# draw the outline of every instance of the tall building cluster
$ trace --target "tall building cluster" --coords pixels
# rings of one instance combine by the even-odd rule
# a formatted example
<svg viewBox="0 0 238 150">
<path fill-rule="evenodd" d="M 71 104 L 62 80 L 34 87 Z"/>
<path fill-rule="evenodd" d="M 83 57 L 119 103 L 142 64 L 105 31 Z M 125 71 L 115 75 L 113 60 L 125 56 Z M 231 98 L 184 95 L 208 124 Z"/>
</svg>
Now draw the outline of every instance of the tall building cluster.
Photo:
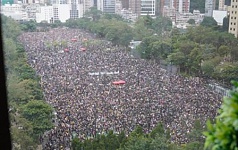
<svg viewBox="0 0 238 150">
<path fill-rule="evenodd" d="M 224 16 L 229 18 L 229 32 L 233 34 L 237 37 L 238 35 L 238 0 L 205 0 L 205 13 L 203 14 L 198 10 L 194 10 L 191 14 L 190 9 L 190 0 L 1 0 L 1 13 L 14 19 L 19 21 L 36 20 L 36 22 L 45 22 L 52 23 L 58 20 L 64 22 L 70 18 L 74 19 L 84 17 L 84 15 L 91 7 L 95 7 L 105 13 L 118 14 L 124 18 L 133 21 L 135 21 L 138 16 L 149 15 L 153 17 L 160 15 L 171 18 L 174 25 L 178 27 L 186 27 L 188 19 L 194 19 L 196 24 L 198 24 L 203 20 L 204 16 L 213 17 L 217 21 L 218 25 L 222 25 Z M 217 2 L 219 4 L 217 8 L 216 7 Z"/>
</svg>

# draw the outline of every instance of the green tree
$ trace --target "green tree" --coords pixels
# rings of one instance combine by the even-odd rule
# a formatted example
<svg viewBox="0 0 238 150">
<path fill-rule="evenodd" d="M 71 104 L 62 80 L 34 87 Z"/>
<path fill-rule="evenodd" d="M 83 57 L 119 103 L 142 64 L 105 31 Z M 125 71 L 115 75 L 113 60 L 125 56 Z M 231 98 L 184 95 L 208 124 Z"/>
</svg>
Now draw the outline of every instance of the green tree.
<svg viewBox="0 0 238 150">
<path fill-rule="evenodd" d="M 72 143 L 71 141 L 72 145 L 71 143 L 71 148 L 74 150 L 81 150 L 83 146 L 83 143 L 81 143 L 79 138 L 73 138 Z"/>
<path fill-rule="evenodd" d="M 204 149 L 204 145 L 205 139 L 204 139 L 202 134 L 204 130 L 201 124 L 201 121 L 199 120 L 195 120 L 194 124 L 193 129 L 188 135 L 188 138 L 190 142 L 187 145 L 186 143 L 186 148 L 184 149 L 189 150 L 202 150 Z"/>
<path fill-rule="evenodd" d="M 13 40 L 17 40 L 16 39 L 21 32 L 22 32 L 20 26 L 16 21 L 9 17 L 7 17 L 1 14 L 2 27 L 4 38 L 4 39 L 8 38 L 12 38 Z"/>
<path fill-rule="evenodd" d="M 23 31 L 34 32 L 36 31 L 36 22 L 33 20 L 28 21 L 23 23 L 22 24 L 21 26 Z"/>
<path fill-rule="evenodd" d="M 200 25 L 207 27 L 216 27 L 217 26 L 217 22 L 216 21 L 213 17 L 208 17 L 206 15 Z"/>
<path fill-rule="evenodd" d="M 12 125 L 11 126 L 11 134 L 14 148 L 17 145 L 19 145 L 21 148 L 28 149 L 31 147 L 36 148 L 37 146 L 38 141 L 36 141 L 32 138 L 33 134 L 33 128 L 30 122 L 24 118 L 18 115 L 14 115 L 14 118 L 11 118 L 14 120 L 11 120 Z"/>
<path fill-rule="evenodd" d="M 216 150 L 237 150 L 238 148 L 238 114 L 238 83 L 233 81 L 234 89 L 230 92 L 231 96 L 229 97 L 225 97 L 224 96 L 223 101 L 219 114 L 216 118 L 216 120 L 215 124 L 211 124 L 208 120 L 207 125 L 207 130 L 204 134 L 206 137 L 205 148 L 210 148 Z"/>
<path fill-rule="evenodd" d="M 106 13 L 104 14 L 103 14 L 102 18 L 109 20 L 116 19 L 118 21 L 124 21 L 124 19 L 122 18 L 123 17 L 117 14 L 110 14 Z"/>
<path fill-rule="evenodd" d="M 153 29 L 154 30 L 156 34 L 161 35 L 167 31 L 167 32 L 172 30 L 172 22 L 170 18 L 166 17 L 163 17 L 160 16 L 156 17 L 156 18 L 152 20 L 151 29 Z"/>
<path fill-rule="evenodd" d="M 80 19 L 68 19 L 67 21 L 66 19 L 65 25 L 66 27 L 73 28 L 79 28 L 80 24 Z"/>
<path fill-rule="evenodd" d="M 55 20 L 52 24 L 49 25 L 53 28 L 61 27 L 63 24 L 60 20 Z"/>
<path fill-rule="evenodd" d="M 228 32 L 229 26 L 229 18 L 228 17 L 224 17 L 223 20 L 222 30 L 225 32 Z"/>
<path fill-rule="evenodd" d="M 153 53 L 155 49 L 152 49 L 153 45 L 154 47 L 156 46 L 152 44 L 152 43 L 157 41 L 156 37 L 152 36 L 148 37 L 145 37 L 137 48 L 137 49 L 141 55 L 141 57 L 147 59 L 151 59 L 153 57 Z"/>
<path fill-rule="evenodd" d="M 238 67 L 238 63 L 224 62 L 226 63 L 222 63 L 217 66 L 216 67 L 214 73 L 215 75 L 214 76 L 219 79 L 224 81 L 229 82 L 232 80 L 238 80 L 238 75 L 237 77 L 238 69 L 237 71 Z"/>
<path fill-rule="evenodd" d="M 135 137 L 129 138 L 128 142 L 126 144 L 124 149 L 127 150 L 151 150 L 151 144 L 150 146 L 151 140 L 147 138 L 142 136 L 137 136 L 139 137 Z"/>
<path fill-rule="evenodd" d="M 202 13 L 205 13 L 205 6 L 204 8 L 205 4 L 205 1 L 203 0 L 191 0 L 190 3 L 190 12 L 193 12 L 193 10 L 198 10 Z"/>
<path fill-rule="evenodd" d="M 192 25 L 196 24 L 195 23 L 195 20 L 194 19 L 190 19 L 186 22 Z"/>
<path fill-rule="evenodd" d="M 92 18 L 93 21 L 96 21 L 100 19 L 102 13 L 103 12 L 99 10 L 95 7 L 91 7 L 90 9 L 89 7 L 89 11 L 86 11 L 84 15 L 85 17 Z"/>
<path fill-rule="evenodd" d="M 139 17 L 135 23 L 134 28 L 133 26 L 134 40 L 142 41 L 144 37 L 145 38 L 148 37 L 154 34 L 153 32 L 154 31 L 150 29 L 145 26 L 145 22 L 143 17 Z"/>
<path fill-rule="evenodd" d="M 53 110 L 49 105 L 42 101 L 36 100 L 31 100 L 33 101 L 29 101 L 27 104 L 23 106 L 22 111 L 23 117 L 24 117 L 31 122 L 32 122 L 34 136 L 37 137 L 53 127 L 52 120 L 52 114 Z"/>
<path fill-rule="evenodd" d="M 231 52 L 229 47 L 225 45 L 221 45 L 218 49 L 218 53 L 221 57 L 224 56 L 222 57 L 229 55 L 230 53 Z"/>
<path fill-rule="evenodd" d="M 167 139 L 165 135 L 157 134 L 155 138 L 155 139 L 152 140 L 150 148 L 152 150 L 169 150 L 170 144 L 169 140 Z"/>
<path fill-rule="evenodd" d="M 222 59 L 221 57 L 217 56 L 217 57 L 203 61 L 201 65 L 201 67 L 202 71 L 205 76 L 211 76 L 209 77 L 213 76 L 216 66 L 219 65 L 219 64 Z"/>
</svg>

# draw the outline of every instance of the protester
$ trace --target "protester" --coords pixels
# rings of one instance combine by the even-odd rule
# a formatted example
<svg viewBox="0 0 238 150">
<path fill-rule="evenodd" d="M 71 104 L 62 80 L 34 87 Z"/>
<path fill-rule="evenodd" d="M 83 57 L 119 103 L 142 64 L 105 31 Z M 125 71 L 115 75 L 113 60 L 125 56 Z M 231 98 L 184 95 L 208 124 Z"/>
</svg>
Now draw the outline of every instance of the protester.
<svg viewBox="0 0 238 150">
<path fill-rule="evenodd" d="M 48 32 L 26 33 L 22 34 L 19 39 L 24 45 L 28 58 L 28 63 L 35 69 L 37 74 L 41 77 L 41 83 L 46 101 L 53 106 L 57 114 L 57 127 L 44 134 L 42 142 L 44 149 L 66 149 L 70 147 L 70 142 L 74 134 L 83 140 L 94 136 L 97 134 L 102 134 L 110 130 L 117 132 L 124 130 L 127 135 L 138 125 L 141 125 L 146 133 L 150 132 L 157 124 L 158 122 L 162 122 L 171 133 L 171 140 L 174 142 L 183 143 L 187 142 L 186 134 L 190 132 L 196 119 L 199 119 L 203 126 L 208 118 L 214 118 L 221 103 L 222 96 L 208 88 L 202 79 L 192 78 L 186 78 L 179 75 L 171 74 L 160 67 L 156 62 L 135 58 L 129 54 L 125 47 L 117 46 L 113 46 L 110 42 L 93 38 L 95 36 L 78 29 L 64 29 L 53 29 Z M 125 80 L 125 84 L 114 85 L 113 81 Z"/>
</svg>

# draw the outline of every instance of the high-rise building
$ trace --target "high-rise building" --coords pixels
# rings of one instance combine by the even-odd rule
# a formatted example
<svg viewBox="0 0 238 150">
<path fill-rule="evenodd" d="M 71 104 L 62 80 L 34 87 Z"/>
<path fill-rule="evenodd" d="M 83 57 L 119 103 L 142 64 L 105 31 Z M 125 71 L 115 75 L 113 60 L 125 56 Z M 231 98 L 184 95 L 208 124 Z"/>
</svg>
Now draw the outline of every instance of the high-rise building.
<svg viewBox="0 0 238 150">
<path fill-rule="evenodd" d="M 140 15 L 146 15 L 155 16 L 155 8 L 156 4 L 155 6 L 155 0 L 141 0 L 141 10 Z"/>
<path fill-rule="evenodd" d="M 141 11 L 141 0 L 129 0 L 129 8 L 131 9 L 132 13 L 133 13 L 139 16 Z"/>
<path fill-rule="evenodd" d="M 228 12 L 229 10 L 229 17 L 230 15 L 229 20 L 229 33 L 234 34 L 236 38 L 237 36 L 238 38 L 238 4 L 237 0 L 236 1 L 234 0 L 231 1 L 231 7 L 230 5 Z"/>
<path fill-rule="evenodd" d="M 174 7 L 176 12 L 183 13 L 189 13 L 190 4 L 190 0 L 173 0 L 173 7 Z"/>
<path fill-rule="evenodd" d="M 213 11 L 214 9 L 215 11 L 216 0 L 206 0 L 205 3 L 205 16 L 207 16 L 212 17 Z"/>
<path fill-rule="evenodd" d="M 129 7 L 129 0 L 120 0 L 122 3 L 122 8 L 128 9 Z"/>
<path fill-rule="evenodd" d="M 165 5 L 165 0 L 155 0 L 155 13 L 158 17 L 158 15 L 162 15 L 163 13 L 163 9 Z"/>
<path fill-rule="evenodd" d="M 18 21 L 27 21 L 29 19 L 28 16 L 27 12 L 24 10 L 23 5 L 17 4 L 6 4 L 2 6 L 1 7 L 1 14 L 5 15 L 6 16 L 10 17 Z"/>
<path fill-rule="evenodd" d="M 85 13 L 85 12 L 90 10 L 88 9 L 94 6 L 94 0 L 81 0 L 81 2 L 79 3 L 81 3 L 83 7 L 83 11 L 81 12 Z"/>
<path fill-rule="evenodd" d="M 41 6 L 36 14 L 36 22 L 39 23 L 42 21 L 45 21 L 49 23 L 52 23 L 54 15 L 53 14 L 53 6 Z"/>
<path fill-rule="evenodd" d="M 70 6 L 72 5 L 68 4 L 53 4 L 53 21 L 60 20 L 58 21 L 65 22 L 70 18 Z"/>
<path fill-rule="evenodd" d="M 164 6 L 166 6 L 170 7 L 171 0 L 164 0 Z"/>
<path fill-rule="evenodd" d="M 219 8 L 217 9 L 221 10 L 225 10 L 225 0 L 219 0 Z"/>
<path fill-rule="evenodd" d="M 116 0 L 97 0 L 97 9 L 100 10 L 105 13 L 115 13 L 115 8 Z"/>
</svg>

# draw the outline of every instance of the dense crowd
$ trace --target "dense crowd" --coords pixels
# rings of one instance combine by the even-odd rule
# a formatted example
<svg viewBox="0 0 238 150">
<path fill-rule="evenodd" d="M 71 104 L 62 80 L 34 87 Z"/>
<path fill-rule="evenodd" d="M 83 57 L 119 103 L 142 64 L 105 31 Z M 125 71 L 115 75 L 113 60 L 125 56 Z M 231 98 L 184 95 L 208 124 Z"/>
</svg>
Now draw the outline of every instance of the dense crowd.
<svg viewBox="0 0 238 150">
<path fill-rule="evenodd" d="M 146 133 L 150 131 L 156 126 L 158 122 L 163 122 L 166 128 L 170 129 L 172 141 L 182 143 L 187 143 L 186 134 L 190 132 L 196 119 L 199 119 L 203 125 L 208 118 L 214 118 L 221 103 L 222 96 L 209 89 L 202 79 L 194 78 L 185 78 L 175 74 L 171 74 L 160 67 L 156 62 L 135 58 L 129 54 L 125 47 L 113 46 L 110 42 L 94 38 L 94 36 L 84 31 L 76 29 L 64 29 L 53 29 L 48 32 L 28 33 L 23 34 L 18 38 L 24 45 L 27 55 L 29 64 L 36 70 L 37 75 L 41 76 L 41 83 L 46 101 L 54 107 L 57 118 L 55 128 L 46 133 L 42 138 L 42 142 L 44 149 L 66 149 L 70 147 L 70 142 L 72 135 L 77 136 L 81 139 L 92 137 L 98 133 L 102 134 L 110 130 L 117 132 L 124 130 L 128 135 L 137 125 L 141 125 Z M 114 85 L 113 81 L 125 80 L 125 84 Z"/>
</svg>

